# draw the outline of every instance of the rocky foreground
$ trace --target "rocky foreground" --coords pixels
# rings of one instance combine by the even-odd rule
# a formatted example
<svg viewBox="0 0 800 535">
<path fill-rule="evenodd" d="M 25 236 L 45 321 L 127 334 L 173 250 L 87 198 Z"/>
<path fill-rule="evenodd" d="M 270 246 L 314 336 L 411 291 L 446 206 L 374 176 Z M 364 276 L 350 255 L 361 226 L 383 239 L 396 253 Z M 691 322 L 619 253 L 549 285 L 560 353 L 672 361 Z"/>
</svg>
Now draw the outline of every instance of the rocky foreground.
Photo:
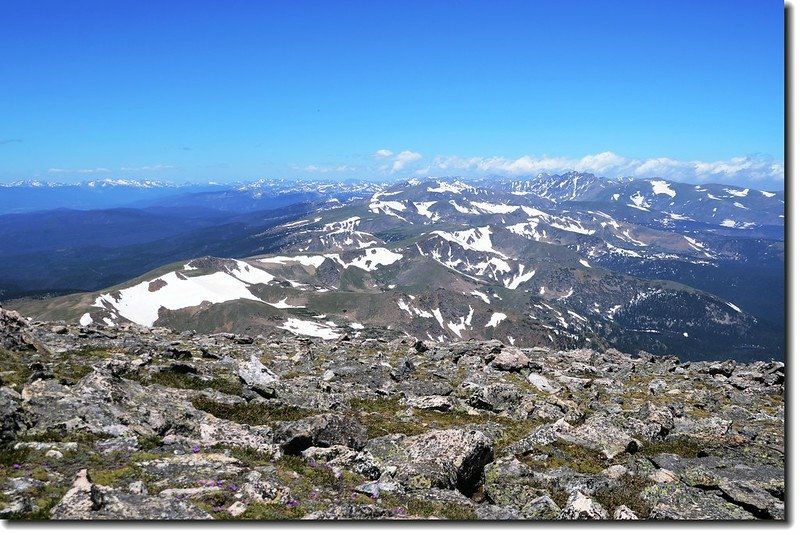
<svg viewBox="0 0 800 535">
<path fill-rule="evenodd" d="M 366 337 L 325 342 L 294 337 L 268 338 L 221 334 L 208 336 L 133 326 L 96 327 L 27 322 L 14 312 L 0 311 L 0 517 L 16 519 L 651 519 L 784 519 L 784 368 L 781 362 L 680 362 L 677 358 L 579 350 L 519 349 L 496 342 L 465 342 L 442 345 L 408 339 L 388 341 Z"/>
</svg>

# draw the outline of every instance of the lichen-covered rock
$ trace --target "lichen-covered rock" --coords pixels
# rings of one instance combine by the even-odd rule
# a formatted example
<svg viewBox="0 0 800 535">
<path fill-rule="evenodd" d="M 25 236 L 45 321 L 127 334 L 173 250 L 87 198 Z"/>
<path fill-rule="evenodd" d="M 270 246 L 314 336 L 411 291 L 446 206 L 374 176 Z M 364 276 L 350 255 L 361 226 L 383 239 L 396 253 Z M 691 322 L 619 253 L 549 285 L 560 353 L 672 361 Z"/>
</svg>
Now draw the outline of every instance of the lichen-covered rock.
<svg viewBox="0 0 800 535">
<path fill-rule="evenodd" d="M 274 383 L 278 382 L 278 377 L 265 366 L 261 362 L 257 356 L 253 355 L 249 360 L 239 365 L 238 370 L 238 376 L 243 383 L 262 396 L 269 398 L 275 396 Z"/>
<path fill-rule="evenodd" d="M 372 480 L 378 479 L 381 474 L 381 470 L 370 452 L 366 451 L 357 451 L 342 445 L 334 445 L 329 447 L 311 447 L 304 450 L 301 454 L 304 458 L 319 464 L 323 464 L 335 469 L 346 469 Z"/>
<path fill-rule="evenodd" d="M 18 432 L 27 428 L 30 423 L 28 418 L 22 408 L 22 400 L 20 395 L 16 392 L 6 387 L 0 387 L 0 447 L 13 442 Z"/>
<path fill-rule="evenodd" d="M 108 487 L 99 486 L 93 483 L 87 470 L 83 469 L 76 476 L 71 487 L 58 503 L 50 511 L 51 518 L 58 520 L 99 520 L 106 519 L 129 520 L 200 520 L 213 518 L 197 507 L 182 500 L 166 497 L 151 497 L 146 495 L 129 493 Z"/>
<path fill-rule="evenodd" d="M 726 500 L 717 492 L 709 492 L 697 488 L 675 483 L 660 483 L 647 488 L 642 493 L 642 497 L 652 508 L 649 518 L 663 520 L 751 520 L 756 518 L 744 509 Z"/>
<path fill-rule="evenodd" d="M 541 496 L 545 493 L 540 487 L 541 480 L 534 476 L 533 470 L 511 455 L 496 459 L 485 467 L 484 490 L 488 498 L 495 504 L 512 506 L 521 509 Z"/>
<path fill-rule="evenodd" d="M 574 491 L 569 497 L 565 506 L 558 518 L 570 520 L 603 520 L 608 519 L 608 513 L 601 505 L 585 494 L 580 491 Z"/>
<path fill-rule="evenodd" d="M 624 505 L 616 507 L 613 513 L 613 520 L 638 520 L 639 518 L 634 511 Z"/>
<path fill-rule="evenodd" d="M 384 466 L 395 466 L 394 479 L 406 487 L 413 489 L 439 488 L 446 489 L 457 489 L 466 495 L 471 495 L 482 479 L 483 468 L 493 457 L 492 441 L 480 431 L 457 429 L 431 431 L 418 436 L 406 437 L 399 435 L 374 439 L 368 443 L 366 449 Z"/>
<path fill-rule="evenodd" d="M 612 422 L 602 417 L 597 417 L 588 420 L 583 424 L 559 435 L 562 440 L 579 444 L 588 448 L 602 452 L 608 459 L 612 459 L 624 452 L 633 453 L 639 449 L 639 443 L 623 429 L 617 426 Z"/>
<path fill-rule="evenodd" d="M 367 441 L 367 428 L 354 418 L 330 414 L 324 414 L 286 423 L 275 429 L 275 440 L 280 446 L 283 452 L 289 454 L 298 454 L 311 446 L 326 447 L 337 445 L 343 445 L 356 450 L 362 449 Z"/>
<path fill-rule="evenodd" d="M 505 347 L 500 352 L 491 362 L 492 367 L 504 371 L 517 371 L 526 368 L 530 365 L 530 358 L 523 352 L 516 348 Z"/>
<path fill-rule="evenodd" d="M 675 426 L 674 417 L 669 408 L 657 406 L 648 400 L 640 409 L 637 415 L 639 419 L 647 423 L 653 423 L 658 425 L 657 434 L 663 436 L 667 435 Z"/>
<path fill-rule="evenodd" d="M 544 376 L 540 374 L 536 373 L 532 373 L 527 376 L 528 381 L 535 387 L 540 390 L 544 392 L 551 393 L 555 393 L 559 391 L 559 387 L 554 385 Z"/>
<path fill-rule="evenodd" d="M 16 351 L 37 349 L 34 338 L 29 331 L 29 323 L 18 312 L 0 307 L 0 348 L 8 350 L 12 350 Z"/>
<path fill-rule="evenodd" d="M 521 511 L 523 518 L 531 520 L 553 520 L 558 519 L 562 511 L 554 501 L 547 494 L 536 498 L 524 505 Z"/>
</svg>

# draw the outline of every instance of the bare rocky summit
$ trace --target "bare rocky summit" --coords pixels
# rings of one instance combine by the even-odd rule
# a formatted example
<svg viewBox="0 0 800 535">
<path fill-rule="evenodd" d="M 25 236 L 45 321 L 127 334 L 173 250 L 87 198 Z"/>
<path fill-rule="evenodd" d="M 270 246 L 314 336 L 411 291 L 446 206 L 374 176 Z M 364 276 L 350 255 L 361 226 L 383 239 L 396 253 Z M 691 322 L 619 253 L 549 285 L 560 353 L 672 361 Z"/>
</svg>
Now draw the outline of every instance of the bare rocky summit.
<svg viewBox="0 0 800 535">
<path fill-rule="evenodd" d="M 30 323 L 15 313 L 0 309 L 0 517 L 16 519 L 511 519 L 618 520 L 653 519 L 784 519 L 784 368 L 781 362 L 680 362 L 677 358 L 605 351 L 507 347 L 495 340 L 438 344 L 407 338 L 389 340 L 345 337 L 325 342 L 292 336 L 205 335 L 132 325 L 83 327 L 60 323 Z"/>
</svg>

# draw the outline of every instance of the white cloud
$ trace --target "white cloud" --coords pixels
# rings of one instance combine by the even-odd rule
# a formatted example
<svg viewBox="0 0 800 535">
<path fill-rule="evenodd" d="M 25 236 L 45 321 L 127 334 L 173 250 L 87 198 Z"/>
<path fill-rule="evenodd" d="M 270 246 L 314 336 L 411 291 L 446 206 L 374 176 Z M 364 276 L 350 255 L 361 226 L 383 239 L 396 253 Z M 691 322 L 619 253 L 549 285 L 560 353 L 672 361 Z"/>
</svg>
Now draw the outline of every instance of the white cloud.
<svg viewBox="0 0 800 535">
<path fill-rule="evenodd" d="M 375 156 L 378 157 L 383 158 L 387 158 L 393 156 L 394 153 L 391 150 L 387 149 L 380 149 L 375 152 Z"/>
<path fill-rule="evenodd" d="M 320 173 L 343 172 L 349 172 L 356 171 L 356 168 L 351 166 L 346 165 L 330 166 L 321 166 L 312 164 L 304 166 L 292 165 L 290 167 L 295 170 L 298 170 L 310 173 Z"/>
<path fill-rule="evenodd" d="M 403 169 L 410 163 L 420 160 L 422 157 L 421 153 L 413 152 L 408 150 L 404 150 L 396 155 L 391 168 L 391 172 L 394 173 L 399 171 Z"/>
<path fill-rule="evenodd" d="M 53 168 L 49 168 L 48 171 L 50 173 L 73 174 L 80 174 L 103 173 L 107 173 L 111 172 L 110 169 L 104 168 L 91 168 L 75 169 Z"/>
<path fill-rule="evenodd" d="M 784 163 L 766 156 L 743 156 L 711 162 L 695 160 L 678 160 L 664 157 L 644 159 L 630 158 L 608 151 L 576 158 L 525 155 L 515 159 L 496 156 L 484 157 L 436 156 L 423 168 L 418 170 L 419 174 L 450 172 L 520 175 L 542 173 L 559 173 L 572 170 L 612 177 L 620 176 L 645 178 L 654 177 L 663 177 L 675 180 L 696 181 L 730 180 L 747 181 L 784 180 Z"/>
<path fill-rule="evenodd" d="M 169 169 L 173 169 L 174 165 L 156 164 L 155 165 L 151 165 L 136 167 L 120 167 L 120 171 L 157 171 Z"/>
</svg>

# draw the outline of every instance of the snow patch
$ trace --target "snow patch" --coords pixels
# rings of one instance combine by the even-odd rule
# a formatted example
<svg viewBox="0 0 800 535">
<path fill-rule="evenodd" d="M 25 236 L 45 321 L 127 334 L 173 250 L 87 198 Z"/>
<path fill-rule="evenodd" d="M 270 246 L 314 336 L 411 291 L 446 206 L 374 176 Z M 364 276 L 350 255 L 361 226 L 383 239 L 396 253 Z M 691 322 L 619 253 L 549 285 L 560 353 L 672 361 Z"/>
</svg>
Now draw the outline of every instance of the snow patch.
<svg viewBox="0 0 800 535">
<path fill-rule="evenodd" d="M 477 290 L 473 290 L 470 295 L 476 296 L 483 300 L 485 303 L 490 304 L 490 300 L 488 295 L 484 293 Z"/>
<path fill-rule="evenodd" d="M 728 302 L 725 303 L 734 310 L 739 313 L 742 313 L 742 310 L 737 306 L 732 303 Z"/>
<path fill-rule="evenodd" d="M 503 313 L 499 312 L 494 312 L 491 316 L 485 327 L 497 327 L 501 321 L 507 319 L 507 315 Z"/>
<path fill-rule="evenodd" d="M 738 197 L 746 197 L 749 193 L 750 190 L 748 188 L 741 190 L 737 190 L 725 188 L 724 191 L 729 194 Z"/>
<path fill-rule="evenodd" d="M 658 181 L 652 180 L 650 182 L 653 189 L 653 193 L 657 195 L 661 194 L 670 196 L 672 198 L 676 197 L 676 192 L 672 189 L 667 181 L 659 180 Z"/>
<path fill-rule="evenodd" d="M 278 328 L 289 331 L 295 334 L 321 338 L 327 340 L 338 338 L 339 334 L 336 330 L 324 324 L 306 320 L 302 320 L 295 318 L 289 318 Z"/>
<path fill-rule="evenodd" d="M 265 303 L 275 308 L 283 309 L 305 308 L 305 306 L 299 305 L 292 305 L 287 303 L 287 298 L 285 297 L 276 303 L 270 303 Z"/>
</svg>

